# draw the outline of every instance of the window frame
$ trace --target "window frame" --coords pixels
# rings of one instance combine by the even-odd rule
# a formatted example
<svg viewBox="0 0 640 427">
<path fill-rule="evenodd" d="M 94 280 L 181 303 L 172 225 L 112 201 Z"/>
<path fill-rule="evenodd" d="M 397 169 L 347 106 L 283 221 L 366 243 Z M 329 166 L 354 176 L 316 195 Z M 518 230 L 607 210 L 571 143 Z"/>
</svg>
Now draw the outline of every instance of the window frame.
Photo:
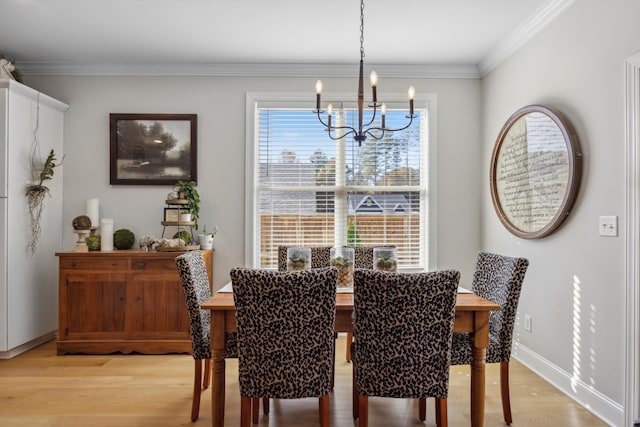
<svg viewBox="0 0 640 427">
<path fill-rule="evenodd" d="M 291 108 L 308 108 L 312 115 L 313 97 L 308 93 L 266 92 L 247 92 L 245 108 L 246 131 L 245 150 L 245 240 L 244 265 L 254 268 L 259 268 L 260 259 L 257 248 L 258 230 L 255 206 L 258 202 L 256 189 L 255 174 L 259 160 L 259 154 L 256 149 L 257 144 L 256 139 L 259 134 L 259 124 L 257 120 L 259 107 L 269 106 Z M 426 210 L 425 227 L 428 231 L 428 237 L 424 243 L 427 252 L 426 257 L 423 261 L 426 269 L 402 269 L 406 272 L 431 270 L 437 265 L 436 248 L 438 239 L 437 230 L 437 213 L 435 203 L 436 198 L 437 156 L 437 95 L 432 93 L 416 95 L 414 102 L 416 109 L 426 109 L 428 113 L 427 134 L 428 145 L 425 155 L 428 169 L 425 202 Z M 385 94 L 385 101 L 391 103 L 406 102 L 406 94 L 393 93 Z M 347 100 L 353 98 L 353 94 L 341 93 L 326 93 L 324 99 L 342 99 Z"/>
</svg>

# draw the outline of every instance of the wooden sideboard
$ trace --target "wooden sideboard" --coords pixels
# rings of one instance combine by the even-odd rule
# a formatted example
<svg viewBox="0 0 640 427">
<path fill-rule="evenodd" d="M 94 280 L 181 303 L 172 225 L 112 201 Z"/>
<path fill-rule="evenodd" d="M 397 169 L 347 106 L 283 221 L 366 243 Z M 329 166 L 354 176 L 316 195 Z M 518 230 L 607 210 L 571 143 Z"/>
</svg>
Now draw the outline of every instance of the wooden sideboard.
<svg viewBox="0 0 640 427">
<path fill-rule="evenodd" d="M 183 252 L 145 252 L 138 250 L 115 250 L 107 252 L 60 252 L 55 255 L 59 257 L 59 338 L 57 344 L 57 354 L 75 353 L 104 354 L 117 352 L 126 353 L 136 352 L 146 354 L 191 353 L 191 343 L 185 298 L 174 258 Z M 213 250 L 202 250 L 211 283 L 213 271 Z"/>
</svg>

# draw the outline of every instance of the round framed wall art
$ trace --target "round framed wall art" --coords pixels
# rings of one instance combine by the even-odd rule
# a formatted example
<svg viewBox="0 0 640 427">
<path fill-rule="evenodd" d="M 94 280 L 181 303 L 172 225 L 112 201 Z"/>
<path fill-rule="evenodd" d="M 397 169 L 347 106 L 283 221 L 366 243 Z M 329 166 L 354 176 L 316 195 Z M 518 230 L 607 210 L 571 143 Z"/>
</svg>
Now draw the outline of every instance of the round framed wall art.
<svg viewBox="0 0 640 427">
<path fill-rule="evenodd" d="M 500 220 L 511 233 L 521 238 L 530 239 L 542 238 L 554 232 L 568 216 L 577 196 L 580 183 L 582 167 L 582 156 L 578 140 L 572 126 L 560 113 L 542 105 L 529 105 L 518 110 L 508 119 L 499 134 L 493 150 L 490 169 L 490 186 L 493 205 Z"/>
</svg>

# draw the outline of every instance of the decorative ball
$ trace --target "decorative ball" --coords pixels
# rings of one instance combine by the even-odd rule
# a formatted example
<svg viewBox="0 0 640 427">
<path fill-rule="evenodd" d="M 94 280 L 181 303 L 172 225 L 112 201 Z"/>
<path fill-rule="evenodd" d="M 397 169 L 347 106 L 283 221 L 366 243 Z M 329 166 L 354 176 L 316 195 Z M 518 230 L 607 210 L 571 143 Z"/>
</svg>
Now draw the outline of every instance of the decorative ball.
<svg viewBox="0 0 640 427">
<path fill-rule="evenodd" d="M 134 233 L 127 229 L 119 229 L 114 232 L 113 243 L 115 248 L 120 250 L 129 249 L 132 247 L 135 241 L 135 237 Z"/>
<path fill-rule="evenodd" d="M 183 230 L 178 233 L 176 232 L 173 236 L 174 240 L 176 238 L 181 238 L 185 243 L 185 245 L 187 245 L 191 243 L 192 238 L 191 234 L 187 231 L 185 230 Z"/>
<path fill-rule="evenodd" d="M 178 193 L 175 191 L 171 191 L 171 192 L 167 194 L 166 200 L 174 200 L 178 198 Z"/>
<path fill-rule="evenodd" d="M 85 241 L 90 252 L 91 251 L 96 251 L 100 250 L 101 246 L 101 236 L 97 235 L 92 235 L 94 236 L 89 236 L 85 238 Z"/>
<path fill-rule="evenodd" d="M 72 225 L 75 230 L 87 230 L 91 229 L 91 220 L 88 216 L 84 215 L 80 215 L 80 216 L 75 217 L 72 222 Z"/>
</svg>

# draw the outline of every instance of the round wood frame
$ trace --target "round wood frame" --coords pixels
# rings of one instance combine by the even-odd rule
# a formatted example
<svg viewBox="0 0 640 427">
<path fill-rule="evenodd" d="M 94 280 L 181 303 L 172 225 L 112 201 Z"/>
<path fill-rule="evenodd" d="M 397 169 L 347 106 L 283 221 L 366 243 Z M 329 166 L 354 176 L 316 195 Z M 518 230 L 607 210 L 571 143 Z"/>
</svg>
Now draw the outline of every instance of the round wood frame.
<svg viewBox="0 0 640 427">
<path fill-rule="evenodd" d="M 571 124 L 559 113 L 546 106 L 538 105 L 530 105 L 519 109 L 507 120 L 499 134 L 493 150 L 490 169 L 490 186 L 493 205 L 501 222 L 512 234 L 525 239 L 536 239 L 550 235 L 560 226 L 570 213 L 578 193 L 581 178 L 582 166 L 582 155 L 577 137 Z M 524 203 L 530 209 L 537 206 L 530 196 L 531 191 L 524 193 L 528 194 L 523 202 L 521 196 L 513 197 L 505 191 L 500 190 L 504 183 L 498 175 L 499 162 L 503 151 L 513 140 L 510 135 L 513 126 L 530 113 L 541 113 L 550 119 L 558 128 L 563 137 L 567 156 L 566 169 L 561 170 L 562 175 L 566 174 L 566 188 L 562 195 L 562 200 L 557 207 L 553 206 L 545 207 L 553 211 L 544 216 L 551 217 L 542 226 L 528 230 L 516 225 L 515 216 L 509 214 L 509 210 L 504 208 L 510 204 Z M 539 174 L 536 183 L 536 189 L 543 193 L 546 191 L 553 192 L 553 186 L 558 186 L 557 181 L 551 182 L 540 181 L 540 176 L 545 174 Z M 527 168 L 526 178 L 519 178 L 518 185 L 531 183 Z M 556 163 L 549 163 L 548 168 L 558 167 Z M 564 169 L 565 164 L 559 165 Z M 527 144 L 529 140 L 523 139 Z M 528 221 L 533 221 L 530 217 Z"/>
</svg>

